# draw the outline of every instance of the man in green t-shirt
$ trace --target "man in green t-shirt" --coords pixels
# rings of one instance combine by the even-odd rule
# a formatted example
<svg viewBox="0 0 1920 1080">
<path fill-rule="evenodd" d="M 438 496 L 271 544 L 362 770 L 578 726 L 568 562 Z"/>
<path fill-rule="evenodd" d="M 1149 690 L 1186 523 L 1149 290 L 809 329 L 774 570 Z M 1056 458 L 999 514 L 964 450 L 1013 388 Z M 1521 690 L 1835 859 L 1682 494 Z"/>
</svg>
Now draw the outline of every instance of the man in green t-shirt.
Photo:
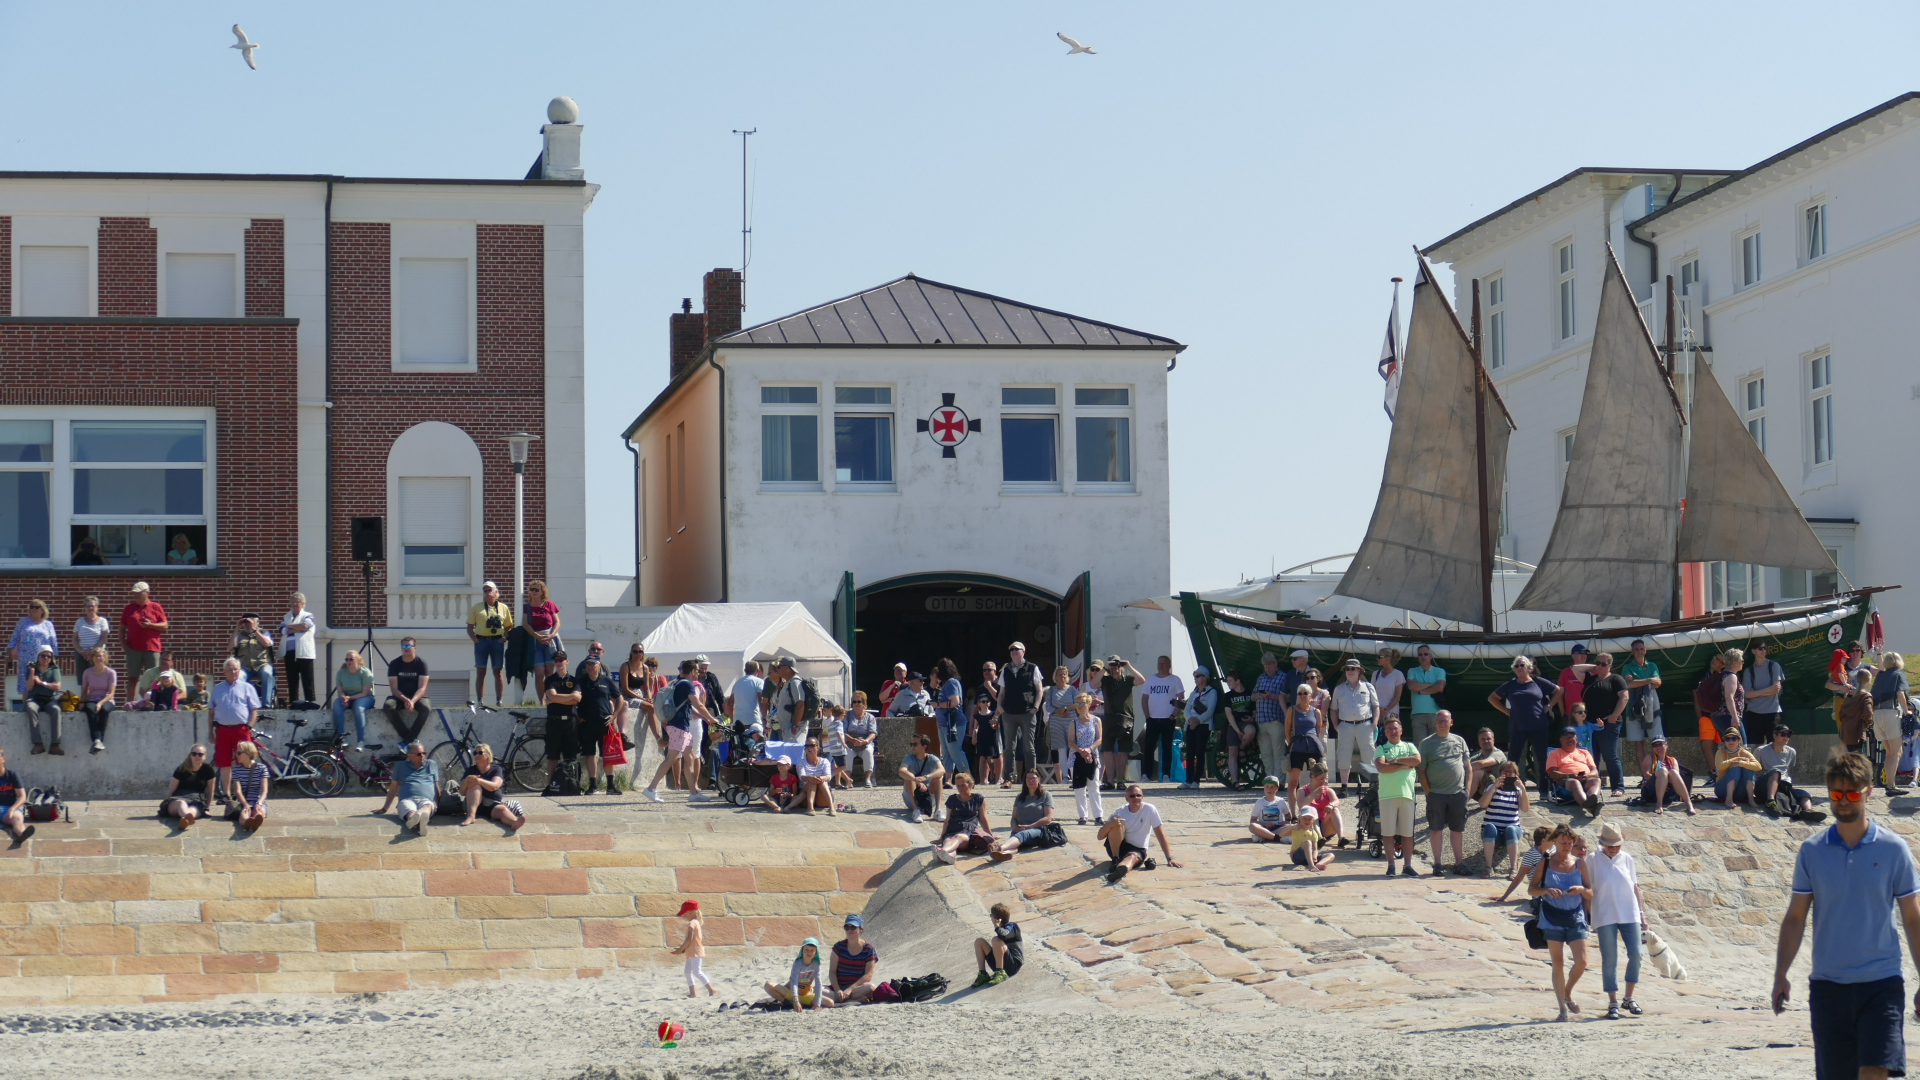
<svg viewBox="0 0 1920 1080">
<path fill-rule="evenodd" d="M 1416 771 L 1421 765 L 1420 751 L 1413 744 L 1402 741 L 1402 728 L 1398 719 L 1389 719 L 1385 730 L 1387 742 L 1376 751 L 1375 763 L 1379 776 L 1380 806 L 1380 834 L 1386 842 L 1387 876 L 1395 876 L 1394 858 L 1397 849 L 1403 852 L 1404 872 L 1407 876 L 1417 876 L 1413 868 L 1415 814 L 1414 801 Z"/>
<path fill-rule="evenodd" d="M 1665 737 L 1658 694 L 1662 681 L 1658 664 L 1648 659 L 1646 642 L 1636 638 L 1631 645 L 1632 658 L 1620 668 L 1619 674 L 1628 682 L 1629 698 L 1625 714 L 1624 739 L 1626 743 L 1625 762 L 1638 764 L 1643 776 L 1651 773 L 1650 741 Z"/>
</svg>

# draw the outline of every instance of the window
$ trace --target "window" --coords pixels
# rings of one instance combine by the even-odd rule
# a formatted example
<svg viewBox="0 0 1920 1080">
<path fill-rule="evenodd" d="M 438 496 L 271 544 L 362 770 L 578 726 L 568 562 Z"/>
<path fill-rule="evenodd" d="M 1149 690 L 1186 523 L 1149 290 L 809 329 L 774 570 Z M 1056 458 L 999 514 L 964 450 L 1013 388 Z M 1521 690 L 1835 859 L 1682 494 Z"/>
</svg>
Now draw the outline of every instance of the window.
<svg viewBox="0 0 1920 1080">
<path fill-rule="evenodd" d="M 763 386 L 760 393 L 763 405 L 788 408 L 762 414 L 762 481 L 766 483 L 819 484 L 819 445 L 818 386 Z M 805 406 L 797 410 L 791 406 Z"/>
<path fill-rule="evenodd" d="M 167 253 L 165 266 L 166 315 L 170 317 L 195 318 L 230 318 L 236 316 L 237 278 L 235 257 L 230 254 L 197 254 Z"/>
<path fill-rule="evenodd" d="M 1762 240 L 1759 231 L 1743 236 L 1740 240 L 1740 252 L 1742 287 L 1749 287 L 1759 283 L 1762 277 Z"/>
<path fill-rule="evenodd" d="M 1807 207 L 1804 212 L 1805 259 L 1810 262 L 1827 254 L 1827 219 L 1825 203 Z"/>
<path fill-rule="evenodd" d="M 45 562 L 51 558 L 51 483 L 54 443 L 53 420 L 0 419 L 0 563 Z"/>
<path fill-rule="evenodd" d="M 1719 610 L 1764 602 L 1763 567 L 1739 562 L 1713 562 L 1708 564 L 1709 592 L 1709 608 Z"/>
<path fill-rule="evenodd" d="M 92 314 L 89 298 L 89 248 L 85 246 L 23 246 L 19 248 L 19 314 L 27 316 L 58 317 L 86 317 Z"/>
<path fill-rule="evenodd" d="M 1832 390 L 1831 355 L 1823 355 L 1808 360 L 1811 421 L 1810 425 L 1812 465 L 1817 466 L 1832 462 L 1834 453 L 1834 420 Z"/>
<path fill-rule="evenodd" d="M 1821 596 L 1836 594 L 1840 588 L 1840 577 L 1836 570 L 1831 569 L 1811 574 L 1812 595 Z M 1829 547 L 1825 549 L 1829 557 L 1837 568 L 1841 553 L 1839 548 Z"/>
<path fill-rule="evenodd" d="M 1505 366 L 1506 360 L 1504 321 L 1504 276 L 1494 276 L 1486 282 L 1487 323 L 1485 356 L 1490 367 L 1497 370 Z"/>
<path fill-rule="evenodd" d="M 1696 257 L 1681 263 L 1679 267 L 1679 291 L 1683 294 L 1689 294 L 1694 291 L 1694 287 L 1702 282 L 1700 260 Z"/>
<path fill-rule="evenodd" d="M 1834 571 L 1812 572 L 1805 569 L 1793 569 L 1783 568 L 1780 572 L 1780 599 L 1797 599 L 1819 596 L 1831 595 L 1839 590 L 1839 576 Z M 1841 553 L 1839 548 L 1826 547 L 1827 555 L 1837 565 Z"/>
<path fill-rule="evenodd" d="M 1745 380 L 1741 383 L 1740 402 L 1748 430 L 1763 453 L 1767 450 L 1766 427 L 1766 385 L 1764 375 Z"/>
<path fill-rule="evenodd" d="M 1574 451 L 1577 428 L 1568 428 L 1558 434 L 1558 458 L 1561 483 L 1564 488 L 1568 471 Z"/>
<path fill-rule="evenodd" d="M 835 485 L 893 484 L 893 417 L 890 413 L 872 414 L 837 412 L 834 421 L 835 465 Z M 835 386 L 835 402 L 841 406 L 891 407 L 894 402 L 891 387 L 851 386 Z"/>
<path fill-rule="evenodd" d="M 1574 244 L 1570 241 L 1557 245 L 1555 255 L 1557 308 L 1556 321 L 1558 340 L 1565 341 L 1574 337 L 1576 330 L 1576 305 Z"/>
<path fill-rule="evenodd" d="M 467 554 L 470 517 L 470 479 L 466 477 L 423 477 L 403 476 L 399 478 L 401 513 L 402 580 L 407 583 L 464 583 L 469 580 Z"/>
<path fill-rule="evenodd" d="M 1083 484 L 1131 484 L 1131 393 L 1129 388 L 1077 387 L 1074 392 L 1075 407 L 1076 482 Z"/>
<path fill-rule="evenodd" d="M 205 566 L 213 563 L 209 542 L 211 486 L 209 419 L 187 419 L 206 410 L 74 408 L 0 411 L 0 565 L 67 565 L 70 554 L 80 555 L 80 565 L 147 566 Z"/>
<path fill-rule="evenodd" d="M 473 323 L 469 307 L 469 285 L 468 260 L 461 258 L 401 258 L 397 260 L 395 292 L 396 363 L 407 366 L 446 367 L 469 367 L 472 363 L 469 347 Z"/>
<path fill-rule="evenodd" d="M 1056 387 L 1007 386 L 1002 388 L 1002 438 L 1003 482 L 1010 484 L 1037 485 L 1058 485 L 1060 481 L 1058 465 L 1058 391 Z"/>
</svg>

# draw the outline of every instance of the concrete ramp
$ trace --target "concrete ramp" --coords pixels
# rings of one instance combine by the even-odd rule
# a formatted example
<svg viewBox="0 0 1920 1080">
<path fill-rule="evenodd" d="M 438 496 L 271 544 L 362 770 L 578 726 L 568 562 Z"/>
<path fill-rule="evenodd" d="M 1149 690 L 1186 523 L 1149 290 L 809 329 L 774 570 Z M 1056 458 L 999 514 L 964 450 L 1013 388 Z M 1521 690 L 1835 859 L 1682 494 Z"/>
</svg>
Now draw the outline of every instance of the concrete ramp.
<svg viewBox="0 0 1920 1080">
<path fill-rule="evenodd" d="M 1071 991 L 1065 979 L 1053 970 L 1037 937 L 1025 941 L 1026 963 L 1019 975 L 995 987 L 971 988 L 976 969 L 972 942 L 991 933 L 987 909 L 958 871 L 935 861 L 926 847 L 902 852 L 868 901 L 864 913 L 868 934 L 882 953 L 876 977 L 882 980 L 939 972 L 948 978 L 951 988 L 941 1003 L 1036 1007 L 1055 1013 L 1093 1011 L 1098 1007 L 1088 999 Z"/>
</svg>

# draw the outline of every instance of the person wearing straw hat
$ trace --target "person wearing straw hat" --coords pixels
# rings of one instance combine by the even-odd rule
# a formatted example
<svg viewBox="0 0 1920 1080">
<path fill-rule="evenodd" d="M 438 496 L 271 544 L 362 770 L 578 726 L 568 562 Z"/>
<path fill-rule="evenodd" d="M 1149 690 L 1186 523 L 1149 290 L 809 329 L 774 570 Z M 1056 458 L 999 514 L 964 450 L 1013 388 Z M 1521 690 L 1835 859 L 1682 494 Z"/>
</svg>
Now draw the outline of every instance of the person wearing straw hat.
<svg viewBox="0 0 1920 1080">
<path fill-rule="evenodd" d="M 1623 849 L 1623 833 L 1611 820 L 1599 828 L 1600 851 L 1585 859 L 1591 890 L 1591 921 L 1601 951 L 1603 988 L 1608 996 L 1608 1009 L 1603 1019 L 1621 1020 L 1621 1009 L 1637 1017 L 1644 1011 L 1633 997 L 1640 973 L 1642 936 L 1646 923 L 1634 858 Z M 1619 998 L 1618 955 L 1623 942 L 1627 953 L 1624 999 Z"/>
</svg>

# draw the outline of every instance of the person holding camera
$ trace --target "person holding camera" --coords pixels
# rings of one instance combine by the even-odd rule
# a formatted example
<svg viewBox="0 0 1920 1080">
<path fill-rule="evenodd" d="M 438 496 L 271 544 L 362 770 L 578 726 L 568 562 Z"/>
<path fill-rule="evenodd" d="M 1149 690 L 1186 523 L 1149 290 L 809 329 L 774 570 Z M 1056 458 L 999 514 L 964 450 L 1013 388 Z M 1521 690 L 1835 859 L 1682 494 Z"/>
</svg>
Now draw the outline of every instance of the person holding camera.
<svg viewBox="0 0 1920 1080">
<path fill-rule="evenodd" d="M 276 681 L 273 637 L 261 629 L 258 616 L 249 612 L 241 616 L 238 622 L 230 655 L 240 661 L 245 676 L 258 689 L 263 708 L 272 708 L 275 704 Z M 134 693 L 141 689 L 136 685 Z"/>
<path fill-rule="evenodd" d="M 475 668 L 475 684 L 472 705 L 483 703 L 487 668 L 492 667 L 496 707 L 503 705 L 505 684 L 504 668 L 506 638 L 515 625 L 512 606 L 504 603 L 496 583 L 490 580 L 483 583 L 483 600 L 470 608 L 465 631 L 474 646 Z"/>
<path fill-rule="evenodd" d="M 1509 859 L 1517 869 L 1521 855 L 1522 828 L 1520 815 L 1532 809 L 1529 790 L 1521 780 L 1518 766 L 1510 761 L 1500 764 L 1497 781 L 1486 786 L 1477 803 L 1484 812 L 1482 830 L 1484 868 L 1481 875 L 1491 877 L 1498 845 L 1505 845 L 1509 853 Z"/>
</svg>

